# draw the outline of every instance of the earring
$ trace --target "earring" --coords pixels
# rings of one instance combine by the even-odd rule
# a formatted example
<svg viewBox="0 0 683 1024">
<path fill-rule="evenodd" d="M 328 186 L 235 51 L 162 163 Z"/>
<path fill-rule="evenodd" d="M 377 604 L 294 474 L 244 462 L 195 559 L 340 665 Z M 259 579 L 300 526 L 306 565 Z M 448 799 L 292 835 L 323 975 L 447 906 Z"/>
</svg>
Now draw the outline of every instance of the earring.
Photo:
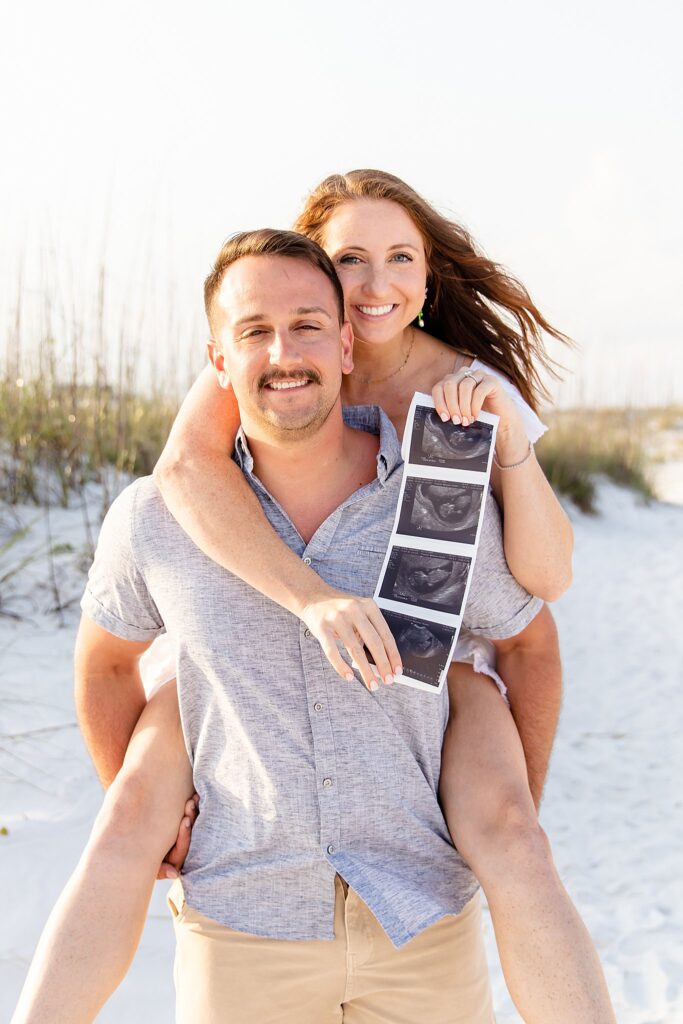
<svg viewBox="0 0 683 1024">
<path fill-rule="evenodd" d="M 425 310 L 421 309 L 417 316 L 418 325 L 420 328 L 424 328 L 424 311 Z M 429 289 L 425 288 L 425 303 L 422 305 L 426 305 L 426 301 Z"/>
</svg>

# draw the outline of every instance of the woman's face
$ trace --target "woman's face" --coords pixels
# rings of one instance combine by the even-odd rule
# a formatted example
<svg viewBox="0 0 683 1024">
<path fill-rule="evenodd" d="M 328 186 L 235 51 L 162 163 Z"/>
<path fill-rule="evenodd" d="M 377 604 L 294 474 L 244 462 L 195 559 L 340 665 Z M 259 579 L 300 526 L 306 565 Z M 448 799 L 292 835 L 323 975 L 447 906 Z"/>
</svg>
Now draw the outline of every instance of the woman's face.
<svg viewBox="0 0 683 1024">
<path fill-rule="evenodd" d="M 357 199 L 345 203 L 335 210 L 326 225 L 323 241 L 325 250 L 330 255 L 343 287 L 347 314 L 357 338 L 366 343 L 386 343 L 396 338 L 415 318 L 424 305 L 427 274 L 427 265 L 422 235 L 410 217 L 401 206 L 391 200 Z"/>
</svg>

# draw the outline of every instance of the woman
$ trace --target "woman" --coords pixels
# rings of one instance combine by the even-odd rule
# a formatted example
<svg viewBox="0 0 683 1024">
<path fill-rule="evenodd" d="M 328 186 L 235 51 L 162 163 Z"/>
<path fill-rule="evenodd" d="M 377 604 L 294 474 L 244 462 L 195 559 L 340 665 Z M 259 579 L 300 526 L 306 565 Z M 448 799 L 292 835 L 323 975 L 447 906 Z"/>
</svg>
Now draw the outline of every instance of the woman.
<svg viewBox="0 0 683 1024">
<path fill-rule="evenodd" d="M 528 591 L 551 601 L 568 585 L 572 530 L 534 458 L 532 444 L 544 429 L 534 414 L 535 399 L 542 391 L 534 360 L 548 366 L 539 342 L 542 329 L 561 337 L 542 317 L 521 285 L 477 252 L 466 232 L 439 215 L 403 182 L 382 172 L 359 171 L 326 179 L 312 194 L 295 227 L 320 243 L 331 256 L 343 286 L 348 315 L 356 337 L 353 373 L 345 379 L 342 395 L 345 404 L 379 403 L 402 435 L 412 393 L 432 390 L 438 414 L 469 425 L 483 408 L 500 416 L 492 487 L 504 511 L 504 547 L 510 569 Z M 464 636 L 456 656 L 475 665 L 480 675 L 465 664 L 449 675 L 451 715 L 443 747 L 441 801 L 456 846 L 475 871 L 487 894 L 508 987 L 525 1021 L 594 1022 L 614 1020 L 597 958 L 589 937 L 558 878 L 533 805 L 540 797 L 548 752 L 527 767 L 515 724 L 500 694 L 506 692 L 486 644 Z M 342 642 L 369 687 L 391 682 L 400 669 L 397 648 L 374 603 L 332 591 L 271 532 L 253 495 L 229 459 L 231 444 L 212 445 L 212 438 L 235 438 L 235 408 L 207 369 L 184 404 L 156 476 L 170 510 L 206 553 L 305 621 L 339 674 L 348 678 L 349 668 L 336 646 Z M 133 752 L 148 738 L 171 732 L 178 717 L 171 683 L 147 707 L 130 745 Z M 106 857 L 106 840 L 91 856 L 76 885 L 95 893 L 105 907 L 107 879 L 95 877 Z M 54 992 L 57 975 L 49 962 L 17 1021 L 30 1021 L 51 977 Z M 150 857 L 135 873 L 140 884 L 135 919 L 154 874 Z M 243 528 L 232 535 L 224 531 L 221 513 L 227 503 Z M 122 773 L 152 771 L 149 750 L 143 764 L 129 753 Z M 179 779 L 175 803 L 189 783 L 186 766 L 176 764 L 170 774 Z M 110 992 L 127 959 L 123 955 L 107 982 Z M 516 667 L 510 663 L 503 674 L 511 688 Z M 363 652 L 364 643 L 372 654 L 378 678 Z M 255 538 L 248 550 L 241 539 L 247 533 Z M 511 702 L 519 715 L 517 686 Z"/>
</svg>

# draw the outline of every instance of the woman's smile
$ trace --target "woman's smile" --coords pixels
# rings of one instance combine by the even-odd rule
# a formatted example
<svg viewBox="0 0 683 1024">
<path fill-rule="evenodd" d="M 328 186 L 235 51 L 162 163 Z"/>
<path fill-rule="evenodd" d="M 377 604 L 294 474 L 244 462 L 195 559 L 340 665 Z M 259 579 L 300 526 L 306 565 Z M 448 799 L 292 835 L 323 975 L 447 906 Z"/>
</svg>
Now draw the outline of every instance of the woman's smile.
<svg viewBox="0 0 683 1024">
<path fill-rule="evenodd" d="M 386 320 L 398 307 L 398 303 L 387 303 L 389 304 L 379 305 L 360 304 L 353 307 L 356 313 L 362 318 L 367 320 L 376 321 Z"/>
</svg>

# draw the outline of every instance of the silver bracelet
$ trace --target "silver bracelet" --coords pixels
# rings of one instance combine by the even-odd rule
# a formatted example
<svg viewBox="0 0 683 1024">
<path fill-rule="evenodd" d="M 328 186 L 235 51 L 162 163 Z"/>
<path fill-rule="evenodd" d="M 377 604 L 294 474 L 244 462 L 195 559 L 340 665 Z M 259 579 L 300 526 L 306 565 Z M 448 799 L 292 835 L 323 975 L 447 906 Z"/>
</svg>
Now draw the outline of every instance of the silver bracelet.
<svg viewBox="0 0 683 1024">
<path fill-rule="evenodd" d="M 534 450 L 532 443 L 529 440 L 529 446 L 528 451 L 524 458 L 516 463 L 509 465 L 501 465 L 496 457 L 495 448 L 493 455 L 493 461 L 497 468 L 504 471 L 516 469 L 529 460 Z"/>
</svg>

